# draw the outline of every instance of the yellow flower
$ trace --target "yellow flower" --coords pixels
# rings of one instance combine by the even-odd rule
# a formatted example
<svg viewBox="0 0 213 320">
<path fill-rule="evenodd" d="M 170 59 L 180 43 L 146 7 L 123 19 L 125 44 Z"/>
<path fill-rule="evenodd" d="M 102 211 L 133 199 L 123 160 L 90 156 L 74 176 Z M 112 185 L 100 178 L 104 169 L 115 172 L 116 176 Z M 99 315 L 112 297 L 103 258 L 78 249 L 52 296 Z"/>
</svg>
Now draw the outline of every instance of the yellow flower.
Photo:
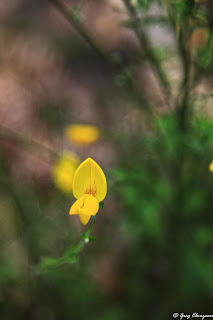
<svg viewBox="0 0 213 320">
<path fill-rule="evenodd" d="M 209 165 L 209 171 L 213 172 L 213 161 L 211 161 L 211 163 Z"/>
<path fill-rule="evenodd" d="M 97 163 L 93 159 L 89 158 L 82 162 L 76 171 L 74 176 L 73 183 L 73 192 L 74 196 L 77 200 L 72 206 L 69 213 L 72 215 L 77 214 L 79 215 L 80 220 L 82 224 L 86 225 L 92 215 L 96 215 L 99 209 L 99 203 L 105 198 L 107 191 L 107 185 L 106 178 L 103 171 Z"/>
<path fill-rule="evenodd" d="M 74 174 L 80 162 L 80 160 L 77 155 L 71 152 L 66 151 L 61 155 L 58 157 L 55 163 L 52 168 L 52 176 L 54 183 L 58 189 L 59 188 L 62 192 L 69 194 L 72 193 L 72 189 L 73 181 Z"/>
<path fill-rule="evenodd" d="M 95 126 L 89 125 L 85 125 L 75 124 L 73 125 L 69 125 L 65 130 L 65 135 L 70 141 L 75 143 L 79 145 L 87 145 L 95 142 L 99 139 L 100 135 L 100 130 Z"/>
</svg>

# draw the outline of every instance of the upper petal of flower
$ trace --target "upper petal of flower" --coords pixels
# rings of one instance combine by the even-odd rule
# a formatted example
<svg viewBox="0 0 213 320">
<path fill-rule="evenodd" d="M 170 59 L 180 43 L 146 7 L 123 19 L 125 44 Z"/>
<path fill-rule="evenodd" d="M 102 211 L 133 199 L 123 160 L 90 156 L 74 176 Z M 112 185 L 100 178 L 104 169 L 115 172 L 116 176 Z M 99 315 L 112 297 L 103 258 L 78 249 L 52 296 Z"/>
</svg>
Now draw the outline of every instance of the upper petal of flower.
<svg viewBox="0 0 213 320">
<path fill-rule="evenodd" d="M 107 185 L 106 178 L 104 174 L 104 173 L 100 167 L 93 159 L 89 158 L 88 158 L 78 167 L 75 173 L 73 181 L 73 192 L 74 196 L 78 199 L 85 194 L 90 194 L 94 196 L 99 202 L 103 200 L 105 198 L 107 191 Z"/>
</svg>

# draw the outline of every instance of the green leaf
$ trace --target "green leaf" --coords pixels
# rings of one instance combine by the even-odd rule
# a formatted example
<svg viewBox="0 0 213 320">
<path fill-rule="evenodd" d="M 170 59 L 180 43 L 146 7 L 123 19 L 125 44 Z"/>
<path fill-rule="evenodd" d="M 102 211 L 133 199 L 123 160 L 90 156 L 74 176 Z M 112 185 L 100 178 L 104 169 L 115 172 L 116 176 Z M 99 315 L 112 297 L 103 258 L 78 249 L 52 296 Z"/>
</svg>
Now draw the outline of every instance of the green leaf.
<svg viewBox="0 0 213 320">
<path fill-rule="evenodd" d="M 45 268 L 56 267 L 59 263 L 59 259 L 55 258 L 51 258 L 51 257 L 49 258 L 44 258 L 41 262 L 40 264 L 41 268 Z"/>
<path fill-rule="evenodd" d="M 82 232 L 81 235 L 82 238 L 84 239 L 88 237 L 86 233 L 84 232 Z"/>
<path fill-rule="evenodd" d="M 84 240 L 88 239 L 87 240 L 87 242 L 91 242 L 90 241 L 92 242 L 95 241 L 96 238 L 94 236 L 90 236 L 86 234 L 88 233 L 82 233 L 81 235 Z"/>
<path fill-rule="evenodd" d="M 104 203 L 102 202 L 103 203 L 99 203 L 99 210 L 103 208 L 104 207 Z"/>
<path fill-rule="evenodd" d="M 91 237 L 88 237 L 89 241 L 94 242 L 96 239 L 97 238 L 93 236 L 89 236 Z"/>
</svg>

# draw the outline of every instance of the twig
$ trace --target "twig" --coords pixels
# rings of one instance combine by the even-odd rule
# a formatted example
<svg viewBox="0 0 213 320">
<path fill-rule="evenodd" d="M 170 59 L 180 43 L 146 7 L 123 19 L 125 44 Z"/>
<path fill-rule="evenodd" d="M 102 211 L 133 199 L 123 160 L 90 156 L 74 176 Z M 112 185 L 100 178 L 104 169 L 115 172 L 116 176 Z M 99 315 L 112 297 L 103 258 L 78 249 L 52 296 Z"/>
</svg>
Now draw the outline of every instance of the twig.
<svg viewBox="0 0 213 320">
<path fill-rule="evenodd" d="M 165 101 L 170 110 L 171 110 L 171 105 L 170 107 L 171 99 L 171 90 L 169 82 L 158 60 L 155 56 L 152 50 L 147 37 L 145 33 L 142 28 L 141 21 L 141 20 L 138 16 L 137 10 L 136 9 L 134 5 L 133 6 L 130 0 L 122 0 L 125 5 L 132 19 L 133 30 L 134 30 L 137 37 L 145 53 L 145 55 L 149 61 L 151 66 L 157 77 L 161 88 L 164 94 Z"/>
<path fill-rule="evenodd" d="M 78 20 L 72 10 L 71 10 L 64 4 L 63 0 L 49 0 L 63 15 L 70 23 L 79 33 L 83 38 L 98 55 L 104 59 L 115 71 L 117 75 L 123 72 L 127 67 L 122 61 L 118 60 L 112 58 L 112 55 L 105 53 L 92 36 L 84 27 L 81 21 Z M 135 78 L 132 76 L 131 72 L 128 72 L 126 80 L 126 86 L 132 97 L 136 102 L 137 106 L 141 109 L 143 106 L 143 110 L 148 111 L 150 115 L 158 119 L 159 129 L 168 142 L 168 138 L 159 118 L 155 111 L 149 104 L 144 96 L 142 91 L 135 82 Z M 149 47 L 145 36 L 144 42 L 146 50 L 146 54 L 148 54 L 149 60 L 154 66 L 155 71 L 156 71 L 160 81 L 162 83 L 162 87 L 165 94 L 165 100 L 167 105 L 171 110 L 170 103 L 170 91 L 169 84 L 162 70 L 160 65 L 152 53 Z M 134 18 L 135 20 L 135 13 Z"/>
<path fill-rule="evenodd" d="M 42 153 L 45 157 L 45 158 L 50 155 L 53 157 L 55 157 L 59 154 L 57 152 L 52 149 L 41 144 L 32 139 L 27 137 L 22 134 L 16 132 L 1 124 L 0 125 L 0 139 L 5 140 L 5 139 L 18 143 L 18 144 L 23 146 L 29 148 L 36 153 L 40 152 L 39 153 L 39 155 L 40 157 Z"/>
<path fill-rule="evenodd" d="M 181 52 L 182 61 L 184 72 L 184 74 L 181 86 L 182 93 L 182 97 L 181 102 L 177 101 L 177 109 L 179 125 L 180 128 L 183 133 L 186 131 L 187 127 L 188 115 L 189 103 L 191 84 L 191 54 L 189 49 L 185 43 L 183 34 L 183 30 L 180 30 L 179 35 L 178 43 L 180 54 Z"/>
<path fill-rule="evenodd" d="M 94 51 L 108 63 L 112 69 L 113 68 L 117 75 L 123 72 L 128 67 L 119 59 L 113 59 L 113 56 L 104 51 L 94 39 L 92 35 L 86 30 L 81 21 L 78 20 L 73 10 L 70 10 L 68 6 L 64 4 L 63 0 L 49 0 L 63 15 L 78 32 Z M 131 75 L 130 71 L 126 76 L 126 86 L 134 99 L 135 99 L 140 108 L 143 106 L 148 111 L 150 111 L 150 107 L 149 107 L 146 99 L 143 95 L 142 91 L 137 86 L 135 82 L 135 78 Z"/>
<path fill-rule="evenodd" d="M 72 246 L 67 250 L 65 252 L 60 258 L 51 258 L 53 257 L 43 259 L 40 263 L 38 267 L 37 272 L 39 273 L 46 270 L 46 269 L 60 267 L 67 264 L 71 264 L 75 262 L 76 262 L 77 255 L 80 253 L 85 246 L 87 244 L 91 241 L 92 241 L 91 233 L 93 229 L 98 213 L 94 216 L 93 216 L 89 226 L 86 232 L 82 234 L 82 238 L 84 238 L 76 245 Z"/>
<path fill-rule="evenodd" d="M 105 53 L 100 46 L 96 42 L 89 33 L 83 26 L 83 25 L 76 17 L 76 15 L 74 11 L 69 9 L 64 3 L 63 1 L 59 0 L 49 0 L 63 15 L 75 28 L 78 32 L 89 45 L 92 49 L 93 48 L 96 53 L 106 59 L 106 55 Z"/>
</svg>

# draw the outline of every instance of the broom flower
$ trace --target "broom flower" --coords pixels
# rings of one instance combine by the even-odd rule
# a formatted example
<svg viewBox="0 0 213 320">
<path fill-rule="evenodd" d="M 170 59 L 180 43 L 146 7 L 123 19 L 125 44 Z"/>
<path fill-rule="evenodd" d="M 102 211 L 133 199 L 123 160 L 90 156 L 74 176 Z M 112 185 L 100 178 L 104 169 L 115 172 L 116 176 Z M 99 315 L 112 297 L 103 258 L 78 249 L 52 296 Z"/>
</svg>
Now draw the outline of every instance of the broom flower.
<svg viewBox="0 0 213 320">
<path fill-rule="evenodd" d="M 60 155 L 57 158 L 55 162 L 52 167 L 52 173 L 51 171 L 53 181 L 56 187 L 66 194 L 72 194 L 72 189 L 74 174 L 80 163 L 80 159 L 79 158 L 76 154 L 69 151 L 65 151 Z"/>
<path fill-rule="evenodd" d="M 209 171 L 212 172 L 213 172 L 213 161 L 211 161 L 211 163 L 209 165 Z"/>
<path fill-rule="evenodd" d="M 89 158 L 82 162 L 76 171 L 73 180 L 73 196 L 77 199 L 70 209 L 70 215 L 74 215 L 78 214 L 82 224 L 86 225 L 90 219 L 91 216 L 95 216 L 99 209 L 99 203 L 105 198 L 107 191 L 107 185 L 106 178 L 103 171 L 97 163 L 93 159 Z"/>
<path fill-rule="evenodd" d="M 100 129 L 99 131 L 98 127 L 91 125 L 78 124 L 74 124 L 66 127 L 65 131 L 65 135 L 68 139 L 69 140 L 77 145 L 84 146 L 90 145 L 91 144 L 99 140 L 101 134 L 100 133 Z"/>
</svg>

